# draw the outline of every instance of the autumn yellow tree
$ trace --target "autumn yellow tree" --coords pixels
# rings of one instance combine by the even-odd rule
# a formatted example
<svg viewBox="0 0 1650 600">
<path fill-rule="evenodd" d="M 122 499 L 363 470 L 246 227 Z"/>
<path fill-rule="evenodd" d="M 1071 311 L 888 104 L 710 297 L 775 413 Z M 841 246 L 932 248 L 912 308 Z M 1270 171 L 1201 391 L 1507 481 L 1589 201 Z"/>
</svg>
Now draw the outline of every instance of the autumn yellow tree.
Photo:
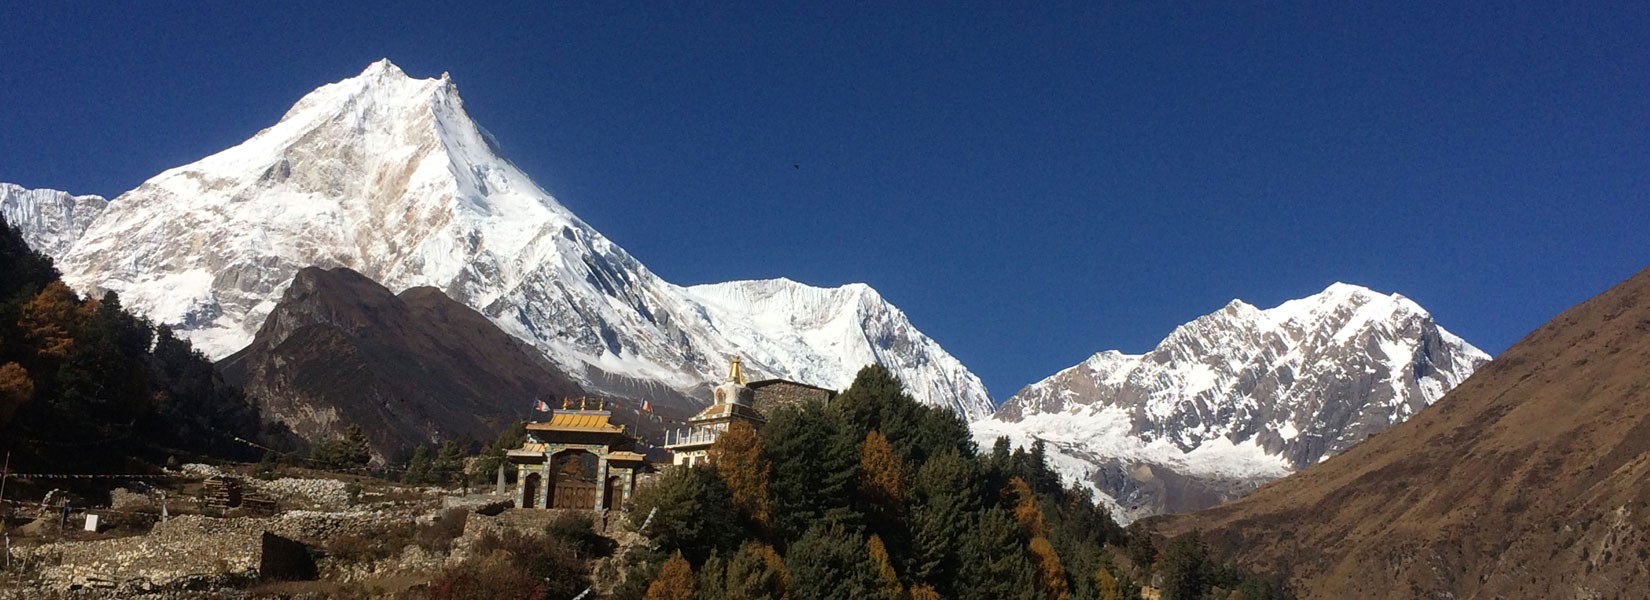
<svg viewBox="0 0 1650 600">
<path fill-rule="evenodd" d="M 861 488 L 866 498 L 872 503 L 892 513 L 900 513 L 904 502 L 904 493 L 902 477 L 903 467 L 888 441 L 880 432 L 874 430 L 868 432 L 862 446 L 859 471 Z"/>
<path fill-rule="evenodd" d="M 16 363 L 6 363 L 0 366 L 0 426 L 8 423 L 18 410 L 33 398 L 34 390 L 33 382 L 28 372 L 21 366 Z"/>
<path fill-rule="evenodd" d="M 18 325 L 24 337 L 40 354 L 57 359 L 67 358 L 73 342 L 72 332 L 81 319 L 78 297 L 63 283 L 54 280 L 48 284 L 32 299 L 22 307 Z"/>
<path fill-rule="evenodd" d="M 1016 477 L 1011 479 L 1007 491 L 1009 496 L 1015 500 L 1014 515 L 1022 530 L 1029 537 L 1046 537 L 1048 533 L 1045 519 L 1041 510 L 1037 505 L 1036 498 L 1029 486 L 1023 479 Z"/>
<path fill-rule="evenodd" d="M 761 454 L 762 442 L 754 427 L 746 421 L 735 421 L 718 437 L 709 450 L 710 459 L 716 471 L 728 487 L 735 507 L 764 528 L 771 525 L 771 502 L 769 492 L 770 462 Z"/>
<path fill-rule="evenodd" d="M 666 561 L 644 595 L 644 600 L 697 600 L 698 595 L 695 581 L 691 567 L 681 553 L 677 551 Z"/>
<path fill-rule="evenodd" d="M 1027 549 L 1033 564 L 1037 569 L 1042 590 L 1048 600 L 1067 600 L 1071 596 L 1066 575 L 1057 553 L 1048 538 L 1048 529 L 1044 515 L 1029 485 L 1022 478 L 1016 477 L 1011 479 L 1006 492 L 1014 501 L 1014 516 L 1022 531 L 1030 539 Z"/>
<path fill-rule="evenodd" d="M 726 596 L 728 600 L 789 600 L 789 576 L 782 559 L 772 547 L 755 541 L 747 541 L 729 562 L 726 571 Z"/>
<path fill-rule="evenodd" d="M 1028 545 L 1028 550 L 1039 575 L 1041 587 L 1049 600 L 1069 600 L 1070 593 L 1064 569 L 1056 552 L 1049 540 L 1041 535 L 1031 539 Z"/>
<path fill-rule="evenodd" d="M 909 600 L 943 600 L 934 588 L 928 585 L 924 584 L 913 587 L 910 591 Z"/>
<path fill-rule="evenodd" d="M 1096 582 L 1098 600 L 1121 600 L 1121 593 L 1115 577 L 1106 568 L 1102 567 L 1098 571 L 1095 578 Z"/>
<path fill-rule="evenodd" d="M 877 568 L 880 597 L 887 600 L 904 600 L 906 595 L 882 539 L 878 535 L 872 534 L 867 543 L 867 549 Z"/>
</svg>

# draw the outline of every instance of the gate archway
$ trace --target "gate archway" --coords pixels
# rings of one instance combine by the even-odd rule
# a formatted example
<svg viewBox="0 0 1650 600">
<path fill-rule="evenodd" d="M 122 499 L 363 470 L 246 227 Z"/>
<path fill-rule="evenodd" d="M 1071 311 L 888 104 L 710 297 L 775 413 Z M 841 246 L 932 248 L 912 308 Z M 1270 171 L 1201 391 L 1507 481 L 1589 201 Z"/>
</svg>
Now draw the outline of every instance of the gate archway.
<svg viewBox="0 0 1650 600">
<path fill-rule="evenodd" d="M 537 473 L 530 473 L 524 477 L 519 485 L 521 492 L 521 501 L 520 506 L 524 508 L 529 508 L 536 507 L 537 494 L 541 481 L 541 476 Z"/>
</svg>

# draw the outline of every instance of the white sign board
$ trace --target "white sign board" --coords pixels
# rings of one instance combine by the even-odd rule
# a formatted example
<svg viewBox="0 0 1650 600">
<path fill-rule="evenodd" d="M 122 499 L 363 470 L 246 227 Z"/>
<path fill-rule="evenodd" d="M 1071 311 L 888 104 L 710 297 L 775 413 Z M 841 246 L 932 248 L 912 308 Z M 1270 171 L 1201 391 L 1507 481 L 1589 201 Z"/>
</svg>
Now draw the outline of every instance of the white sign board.
<svg viewBox="0 0 1650 600">
<path fill-rule="evenodd" d="M 99 519 L 98 515 L 92 514 L 86 514 L 85 521 L 84 530 L 90 532 L 97 532 L 98 530 Z"/>
</svg>

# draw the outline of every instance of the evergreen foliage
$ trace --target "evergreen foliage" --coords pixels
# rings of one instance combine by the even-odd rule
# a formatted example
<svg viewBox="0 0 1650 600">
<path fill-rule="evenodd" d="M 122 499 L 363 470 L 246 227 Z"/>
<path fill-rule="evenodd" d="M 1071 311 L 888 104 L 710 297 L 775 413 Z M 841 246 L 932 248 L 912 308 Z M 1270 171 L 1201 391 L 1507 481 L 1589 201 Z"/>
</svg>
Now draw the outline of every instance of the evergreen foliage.
<svg viewBox="0 0 1650 600">
<path fill-rule="evenodd" d="M 459 483 L 463 475 L 463 462 L 466 451 L 455 441 L 449 440 L 444 442 L 431 462 L 429 470 L 429 478 L 432 483 L 447 486 Z"/>
<path fill-rule="evenodd" d="M 699 597 L 706 600 L 794 599 L 973 600 L 1138 599 L 1137 581 L 1150 576 L 1157 553 L 1148 532 L 1137 527 L 1125 532 L 1086 490 L 1064 488 L 1050 467 L 1042 443 L 1016 450 L 1003 438 L 984 457 L 978 454 L 965 424 L 948 411 L 924 406 L 911 399 L 885 368 L 863 368 L 853 385 L 829 406 L 811 403 L 777 409 L 759 433 L 737 425 L 722 436 L 709 466 L 672 469 L 637 494 L 630 519 L 635 527 L 653 513 L 653 521 L 644 532 L 658 552 L 678 552 L 689 566 L 697 566 Z M 1240 571 L 1211 566 L 1206 559 L 1195 570 L 1201 595 L 1217 588 L 1229 593 L 1245 582 Z M 1122 568 L 1123 554 L 1146 557 Z M 639 594 L 616 590 L 614 598 L 636 598 Z M 765 498 L 768 525 L 759 527 Z"/>
<path fill-rule="evenodd" d="M 818 404 L 808 403 L 798 407 L 788 407 L 775 412 L 765 426 L 762 438 L 763 452 L 773 463 L 770 485 L 774 526 L 779 546 L 786 547 L 816 523 L 834 523 L 857 527 L 861 520 L 861 514 L 851 501 L 856 479 L 859 455 L 857 443 L 865 434 L 847 425 L 833 412 Z"/>
<path fill-rule="evenodd" d="M 178 455 L 254 460 L 258 451 L 242 440 L 263 440 L 257 408 L 224 382 L 208 360 L 166 329 L 125 311 L 118 295 L 110 291 L 95 299 L 81 299 L 60 280 L 49 259 L 29 248 L 16 231 L 0 219 L 0 444 L 14 452 L 14 466 L 27 465 L 31 470 L 81 472 L 123 472 L 155 465 Z"/>
<path fill-rule="evenodd" d="M 961 567 L 956 587 L 948 593 L 941 587 L 942 594 L 962 600 L 985 600 L 994 598 L 1006 600 L 1035 600 L 1039 597 L 1034 568 L 1022 550 L 1025 546 L 1017 524 L 1009 512 L 1001 508 L 993 507 L 980 513 L 961 551 Z"/>
<path fill-rule="evenodd" d="M 649 526 L 640 532 L 654 542 L 661 551 L 679 553 L 692 563 L 703 564 L 714 552 L 731 553 L 741 542 L 741 532 L 731 525 L 739 522 L 739 516 L 732 506 L 731 494 L 713 467 L 671 469 L 650 485 L 637 492 L 632 511 L 628 514 L 633 527 L 639 528 L 645 523 Z M 653 515 L 651 522 L 647 522 L 649 514 Z"/>
<path fill-rule="evenodd" d="M 496 441 L 484 448 L 481 454 L 473 464 L 469 477 L 471 481 L 492 482 L 500 466 L 506 464 L 506 454 L 509 450 L 521 447 L 526 439 L 525 421 L 518 420 L 502 432 Z M 514 470 L 506 466 L 505 471 L 507 480 L 513 478 Z"/>
<path fill-rule="evenodd" d="M 430 474 L 431 460 L 430 451 L 427 445 L 421 444 L 416 447 L 403 475 L 402 482 L 410 484 L 424 484 L 433 482 Z"/>
<path fill-rule="evenodd" d="M 785 558 L 786 567 L 792 578 L 792 588 L 794 600 L 890 600 L 881 585 L 876 562 L 872 557 L 863 538 L 846 530 L 839 522 L 824 526 L 817 526 L 810 529 L 790 547 Z"/>
<path fill-rule="evenodd" d="M 721 557 L 719 553 L 713 553 L 704 563 L 697 572 L 697 578 L 698 600 L 728 600 L 727 585 L 727 563 Z"/>
<path fill-rule="evenodd" d="M 343 436 L 318 443 L 311 450 L 311 460 L 317 464 L 333 470 L 344 471 L 363 471 L 371 461 L 370 445 L 363 429 L 358 424 L 351 424 L 345 431 Z"/>
</svg>

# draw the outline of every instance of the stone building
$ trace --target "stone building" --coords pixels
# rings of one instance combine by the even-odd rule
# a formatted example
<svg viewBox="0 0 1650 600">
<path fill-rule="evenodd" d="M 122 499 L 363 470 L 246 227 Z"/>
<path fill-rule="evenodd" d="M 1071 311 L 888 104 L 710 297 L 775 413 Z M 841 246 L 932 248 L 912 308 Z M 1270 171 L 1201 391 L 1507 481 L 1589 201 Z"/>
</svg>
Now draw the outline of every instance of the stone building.
<svg viewBox="0 0 1650 600">
<path fill-rule="evenodd" d="M 835 396 L 835 391 L 781 379 L 768 379 L 746 384 L 740 359 L 736 357 L 732 362 L 727 380 L 713 389 L 712 404 L 690 419 L 686 428 L 667 432 L 664 447 L 673 453 L 673 464 L 691 466 L 709 461 L 708 450 L 718 437 L 734 422 L 743 420 L 759 430 L 773 412 L 785 406 L 817 401 L 825 403 Z"/>
<path fill-rule="evenodd" d="M 765 416 L 770 416 L 779 409 L 788 406 L 800 405 L 808 402 L 829 403 L 836 395 L 837 391 L 824 388 L 781 379 L 766 379 L 751 382 L 746 386 L 752 391 L 754 407 Z"/>
<path fill-rule="evenodd" d="M 633 493 L 638 475 L 646 466 L 645 457 L 633 451 L 634 439 L 621 427 L 611 422 L 611 413 L 602 401 L 567 401 L 562 408 L 552 410 L 548 420 L 526 424 L 527 438 L 522 447 L 508 452 L 507 457 L 517 470 L 517 486 L 514 496 L 514 506 L 524 508 L 601 509 L 620 508 Z"/>
</svg>

